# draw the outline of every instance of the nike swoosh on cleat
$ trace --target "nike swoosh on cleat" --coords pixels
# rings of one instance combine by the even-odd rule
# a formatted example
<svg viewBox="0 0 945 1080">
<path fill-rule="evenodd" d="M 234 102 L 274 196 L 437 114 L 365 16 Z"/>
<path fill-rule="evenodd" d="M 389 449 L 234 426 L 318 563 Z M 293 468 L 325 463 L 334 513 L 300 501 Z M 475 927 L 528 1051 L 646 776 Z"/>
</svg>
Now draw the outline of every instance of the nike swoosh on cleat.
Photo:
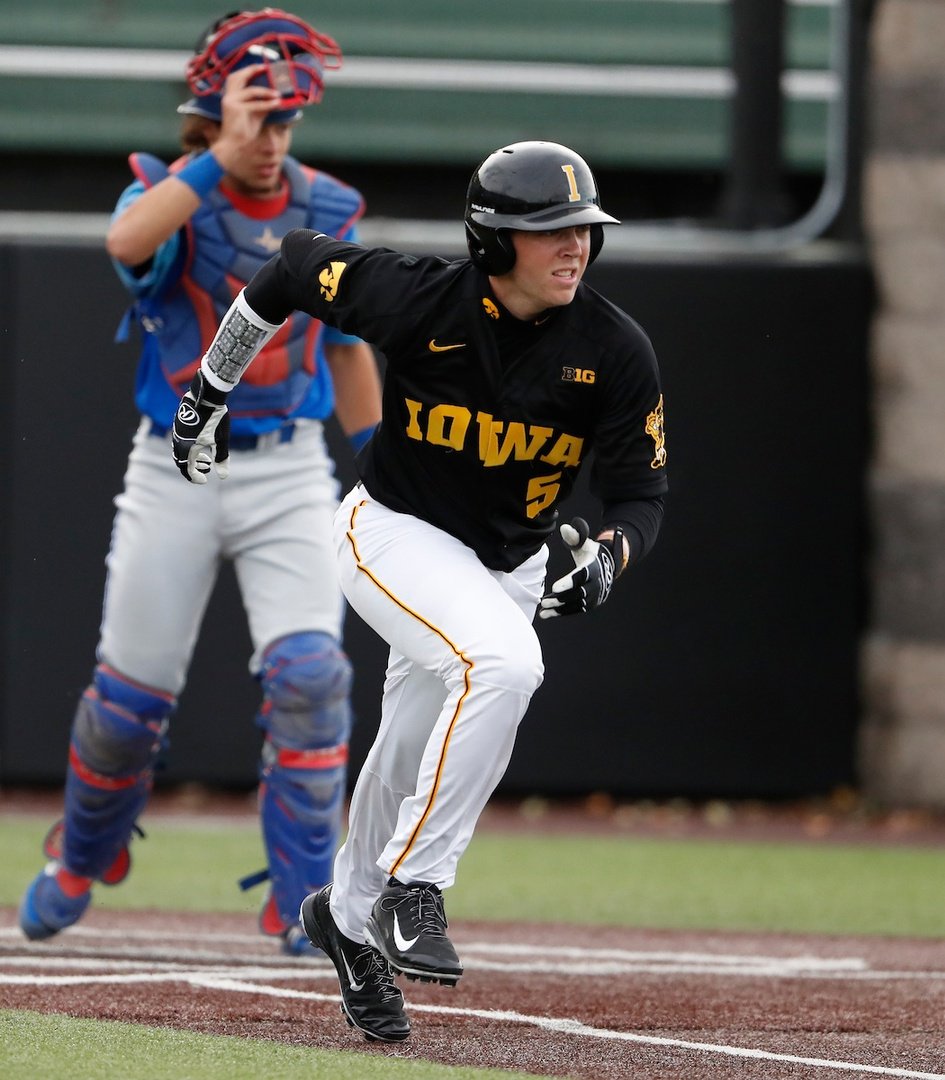
<svg viewBox="0 0 945 1080">
<path fill-rule="evenodd" d="M 402 952 L 406 952 L 410 950 L 419 938 L 419 934 L 413 938 L 408 940 L 403 935 L 400 928 L 396 910 L 393 914 L 393 936 L 396 947 Z"/>
<path fill-rule="evenodd" d="M 439 352 L 443 352 L 465 347 L 465 343 L 446 344 L 440 345 L 436 343 L 436 339 L 431 339 L 428 345 L 429 350 L 434 353 Z"/>
<path fill-rule="evenodd" d="M 343 951 L 339 950 L 342 957 L 344 967 L 348 977 L 350 990 L 357 992 L 361 991 L 364 987 L 364 982 L 357 982 L 349 965 Z"/>
</svg>

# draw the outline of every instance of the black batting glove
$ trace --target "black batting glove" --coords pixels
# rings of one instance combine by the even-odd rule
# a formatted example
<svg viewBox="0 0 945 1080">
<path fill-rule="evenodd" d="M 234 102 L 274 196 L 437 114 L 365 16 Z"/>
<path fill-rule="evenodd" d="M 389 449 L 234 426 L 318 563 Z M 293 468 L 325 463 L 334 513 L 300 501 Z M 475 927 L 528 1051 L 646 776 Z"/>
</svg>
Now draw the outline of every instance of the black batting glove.
<svg viewBox="0 0 945 1080">
<path fill-rule="evenodd" d="M 616 575 L 616 558 L 623 565 L 623 531 L 615 527 L 613 539 L 606 542 L 591 541 L 589 527 L 583 519 L 576 517 L 571 523 L 560 525 L 560 535 L 570 550 L 575 566 L 573 570 L 556 581 L 540 600 L 539 617 L 545 619 L 574 614 L 584 614 L 602 605 L 610 594 Z"/>
<path fill-rule="evenodd" d="M 217 473 L 222 480 L 228 476 L 229 417 L 226 405 L 226 392 L 219 390 L 207 382 L 202 372 L 198 369 L 188 391 L 184 394 L 174 419 L 172 442 L 174 461 L 184 477 L 193 483 L 206 484 L 211 464 L 215 464 Z"/>
</svg>

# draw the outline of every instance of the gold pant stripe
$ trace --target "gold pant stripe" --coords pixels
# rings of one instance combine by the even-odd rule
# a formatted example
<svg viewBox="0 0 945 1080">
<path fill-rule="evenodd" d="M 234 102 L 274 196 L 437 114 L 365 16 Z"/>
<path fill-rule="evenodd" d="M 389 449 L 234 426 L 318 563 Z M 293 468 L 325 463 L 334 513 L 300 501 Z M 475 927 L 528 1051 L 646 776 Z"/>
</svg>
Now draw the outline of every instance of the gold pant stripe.
<svg viewBox="0 0 945 1080">
<path fill-rule="evenodd" d="M 358 570 L 362 573 L 395 604 L 410 617 L 417 620 L 441 639 L 464 665 L 464 690 L 458 701 L 445 736 L 438 761 L 435 779 L 423 813 L 403 850 L 389 869 L 390 876 L 394 876 L 412 849 L 434 805 L 440 784 L 451 737 L 460 716 L 463 704 L 470 692 L 470 674 L 474 665 L 452 641 L 439 629 L 401 600 L 382 583 L 362 561 L 354 533 L 357 513 L 367 503 L 363 501 L 352 509 L 348 530 L 346 534 L 352 549 Z"/>
</svg>

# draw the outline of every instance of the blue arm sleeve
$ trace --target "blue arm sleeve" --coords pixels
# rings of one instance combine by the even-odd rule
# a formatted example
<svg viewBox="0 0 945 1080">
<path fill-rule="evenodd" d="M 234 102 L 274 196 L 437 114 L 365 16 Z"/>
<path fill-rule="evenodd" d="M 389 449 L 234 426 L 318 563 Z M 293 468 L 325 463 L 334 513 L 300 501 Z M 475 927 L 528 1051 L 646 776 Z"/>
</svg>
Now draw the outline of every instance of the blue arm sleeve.
<svg viewBox="0 0 945 1080">
<path fill-rule="evenodd" d="M 161 291 L 177 263 L 182 241 L 181 233 L 177 232 L 157 248 L 151 259 L 140 267 L 127 267 L 112 258 L 112 263 L 124 287 L 137 298 L 142 298 L 156 295 Z M 112 217 L 113 221 L 135 202 L 145 190 L 144 184 L 136 180 L 121 194 Z"/>
</svg>

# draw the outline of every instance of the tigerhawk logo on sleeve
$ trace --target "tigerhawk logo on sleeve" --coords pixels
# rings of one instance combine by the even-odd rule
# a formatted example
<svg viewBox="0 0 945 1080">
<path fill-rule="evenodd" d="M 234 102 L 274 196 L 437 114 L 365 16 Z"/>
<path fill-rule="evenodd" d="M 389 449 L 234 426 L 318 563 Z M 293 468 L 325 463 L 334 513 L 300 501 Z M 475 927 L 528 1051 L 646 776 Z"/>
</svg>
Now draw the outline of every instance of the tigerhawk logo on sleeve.
<svg viewBox="0 0 945 1080">
<path fill-rule="evenodd" d="M 341 277 L 346 268 L 346 263 L 333 261 L 319 273 L 318 278 L 322 299 L 330 303 L 336 298 Z"/>
<path fill-rule="evenodd" d="M 664 417 L 663 406 L 663 396 L 660 395 L 656 408 L 646 416 L 645 431 L 654 441 L 655 447 L 655 455 L 650 464 L 651 469 L 655 469 L 665 466 L 667 454 L 665 446 Z"/>
</svg>

